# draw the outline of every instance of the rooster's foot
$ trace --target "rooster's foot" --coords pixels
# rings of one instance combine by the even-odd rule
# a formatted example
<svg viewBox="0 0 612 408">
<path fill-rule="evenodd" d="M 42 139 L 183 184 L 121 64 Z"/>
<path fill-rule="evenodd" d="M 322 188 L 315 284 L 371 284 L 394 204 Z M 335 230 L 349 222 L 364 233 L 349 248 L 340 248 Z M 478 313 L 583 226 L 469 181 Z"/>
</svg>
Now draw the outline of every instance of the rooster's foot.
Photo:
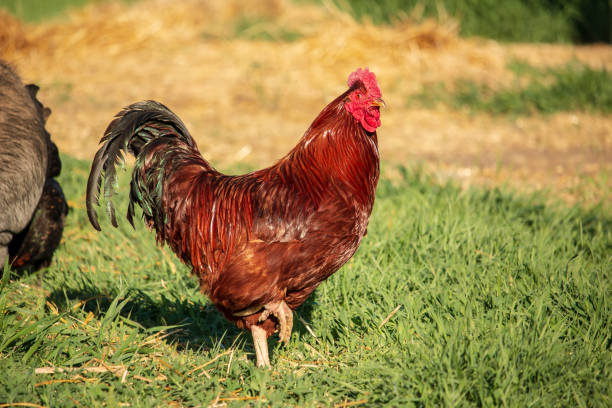
<svg viewBox="0 0 612 408">
<path fill-rule="evenodd" d="M 279 322 L 279 335 L 280 339 L 283 343 L 288 344 L 291 335 L 293 323 L 293 312 L 285 302 L 286 301 L 276 301 L 264 305 L 264 310 L 259 318 L 259 322 L 263 322 L 271 315 L 275 316 Z"/>
<path fill-rule="evenodd" d="M 256 325 L 251 326 L 251 331 L 253 339 L 257 362 L 257 366 L 266 368 L 271 366 L 270 365 L 268 350 L 267 335 L 265 329 L 262 328 Z"/>
</svg>

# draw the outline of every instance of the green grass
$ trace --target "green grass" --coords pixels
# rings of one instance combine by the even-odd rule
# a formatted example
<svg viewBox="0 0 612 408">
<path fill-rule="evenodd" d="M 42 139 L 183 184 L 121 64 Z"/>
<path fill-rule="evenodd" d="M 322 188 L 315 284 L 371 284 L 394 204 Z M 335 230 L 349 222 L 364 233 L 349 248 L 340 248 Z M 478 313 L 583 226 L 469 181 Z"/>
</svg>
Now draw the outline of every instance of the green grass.
<svg viewBox="0 0 612 408">
<path fill-rule="evenodd" d="M 612 42 L 612 29 L 610 17 L 611 7 L 609 0 L 506 0 L 502 1 L 490 0 L 448 0 L 432 1 L 410 0 L 384 0 L 380 1 L 362 0 L 333 0 L 339 7 L 348 11 L 358 19 L 368 18 L 373 22 L 381 24 L 390 23 L 403 15 L 409 14 L 418 17 L 439 17 L 445 15 L 452 15 L 460 21 L 460 33 L 465 36 L 481 36 L 503 41 L 536 42 Z"/>
<path fill-rule="evenodd" d="M 272 18 L 257 16 L 242 15 L 234 19 L 233 26 L 233 31 L 224 35 L 217 35 L 205 30 L 201 35 L 206 40 L 222 39 L 229 40 L 239 38 L 252 41 L 283 42 L 288 43 L 293 42 L 303 37 L 302 33 L 298 31 L 286 28 L 276 20 Z"/>
<path fill-rule="evenodd" d="M 288 29 L 278 25 L 274 20 L 256 17 L 241 16 L 243 17 L 238 18 L 235 24 L 234 33 L 235 37 L 248 39 L 251 40 L 270 41 L 293 42 L 301 38 L 302 34 L 297 31 Z"/>
<path fill-rule="evenodd" d="M 3 0 L 2 4 L 0 4 L 0 8 L 4 8 L 16 16 L 26 21 L 39 21 L 48 18 L 60 15 L 67 9 L 82 6 L 94 0 Z"/>
<path fill-rule="evenodd" d="M 96 2 L 105 0 L 2 0 L 0 3 L 0 9 L 5 9 L 19 18 L 23 20 L 32 22 L 39 21 L 55 17 L 60 16 L 70 9 L 81 7 L 89 3 Z M 121 0 L 125 2 L 131 2 L 136 0 Z"/>
<path fill-rule="evenodd" d="M 503 190 L 472 189 L 463 191 L 452 184 L 439 184 L 417 170 L 404 171 L 401 181 L 381 181 L 368 235 L 354 258 L 320 287 L 296 313 L 313 328 L 315 339 L 298 319 L 289 346 L 284 348 L 271 341 L 273 371 L 254 368 L 252 341 L 223 319 L 198 290 L 197 283 L 167 248 L 157 249 L 152 235 L 140 223 L 134 232 L 124 219 L 116 230 L 105 221 L 99 234 L 89 225 L 84 208 L 84 191 L 89 164 L 65 156 L 61 182 L 72 206 L 65 230 L 65 238 L 49 269 L 2 281 L 0 296 L 0 403 L 28 403 L 49 406 L 166 406 L 173 402 L 185 406 L 207 406 L 215 401 L 235 406 L 329 406 L 351 401 L 369 406 L 569 406 L 604 407 L 612 405 L 612 221 L 608 206 L 588 209 L 547 203 L 545 196 L 523 196 Z M 35 374 L 35 368 L 51 366 L 76 369 L 53 374 Z M 127 369 L 116 374 L 85 370 L 103 364 Z M 119 181 L 125 194 L 128 179 L 127 172 Z M 399 305 L 400 309 L 381 328 L 381 323 Z"/>
<path fill-rule="evenodd" d="M 552 113 L 560 111 L 586 111 L 604 113 L 612 113 L 612 75 L 604 68 L 598 70 L 576 62 L 560 67 L 544 69 L 538 69 L 520 61 L 515 61 L 509 65 L 515 73 L 515 79 L 511 85 L 495 89 L 471 80 L 458 80 L 450 91 L 443 82 L 428 85 L 420 94 L 408 96 L 408 104 L 432 107 L 438 103 L 442 103 L 457 109 L 467 108 L 476 112 L 487 112 L 495 114 L 504 114 L 525 115 L 535 113 Z M 525 80 L 529 83 L 525 86 L 520 83 Z"/>
</svg>

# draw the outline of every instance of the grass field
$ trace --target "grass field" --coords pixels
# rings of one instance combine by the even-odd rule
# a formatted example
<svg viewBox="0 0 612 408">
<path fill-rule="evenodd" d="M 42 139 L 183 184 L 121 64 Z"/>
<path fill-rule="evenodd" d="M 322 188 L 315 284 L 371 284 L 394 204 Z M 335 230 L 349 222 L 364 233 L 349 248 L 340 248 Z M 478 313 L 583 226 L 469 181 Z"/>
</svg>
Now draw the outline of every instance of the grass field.
<svg viewBox="0 0 612 408">
<path fill-rule="evenodd" d="M 493 89 L 489 86 L 472 80 L 459 79 L 454 82 L 452 91 L 447 88 L 444 82 L 433 83 L 421 92 L 408 98 L 408 103 L 431 107 L 440 102 L 457 109 L 467 108 L 475 112 L 484 112 L 496 114 L 528 115 L 535 113 L 543 113 L 548 114 L 561 111 L 579 111 L 598 112 L 606 114 L 612 112 L 612 76 L 606 68 L 596 69 L 574 62 L 561 67 L 542 69 L 538 69 L 523 61 L 512 61 L 508 66 L 515 74 L 513 81 L 500 89 Z"/>
<path fill-rule="evenodd" d="M 61 246 L 48 269 L 19 277 L 5 273 L 0 292 L 0 406 L 278 406 L 427 406 L 604 407 L 612 405 L 612 283 L 612 220 L 605 208 L 585 209 L 552 203 L 544 196 L 519 194 L 502 189 L 460 189 L 451 184 L 440 185 L 417 168 L 399 170 L 403 177 L 381 181 L 368 235 L 354 258 L 320 287 L 296 313 L 299 317 L 288 348 L 277 346 L 275 337 L 271 342 L 273 370 L 255 369 L 251 337 L 229 325 L 198 291 L 197 284 L 168 248 L 156 249 L 152 235 L 139 223 L 134 232 L 125 220 L 114 230 L 106 221 L 100 234 L 89 226 L 84 206 L 84 191 L 89 163 L 64 156 L 61 182 L 71 207 Z M 128 172 L 121 179 L 121 209 L 125 210 Z"/>
<path fill-rule="evenodd" d="M 460 20 L 461 33 L 466 36 L 481 36 L 503 41 L 530 42 L 612 42 L 612 31 L 609 17 L 611 10 L 611 4 L 606 0 L 505 0 L 501 2 L 494 0 L 448 0 L 430 1 L 408 0 L 387 0 L 374 2 L 367 0 L 332 0 L 335 4 L 349 12 L 359 19 L 369 19 L 377 23 L 391 23 L 406 14 L 418 19 L 424 17 L 447 18 L 451 16 Z"/>
<path fill-rule="evenodd" d="M 151 0 L 125 1 L 56 0 L 9 0 L 1 3 L 26 22 L 0 16 L 0 57 L 11 61 L 26 81 L 40 84 L 39 99 L 53 109 L 47 127 L 61 152 L 64 165 L 60 180 L 71 206 L 62 243 L 49 268 L 37 272 L 4 274 L 0 287 L 0 406 L 149 407 L 297 406 L 596 407 L 612 407 L 612 170 L 610 156 L 612 47 L 608 45 L 512 44 L 467 36 L 476 35 L 508 41 L 610 41 L 607 0 L 476 1 L 472 0 L 302 1 L 285 0 L 245 1 Z M 349 71 L 367 65 L 376 72 L 387 104 L 379 134 L 383 171 L 368 235 L 353 259 L 319 288 L 296 313 L 294 333 L 287 348 L 270 339 L 273 370 L 255 369 L 251 337 L 226 321 L 199 291 L 197 282 L 168 248 L 159 249 L 141 222 L 134 231 L 125 220 L 114 230 L 100 208 L 103 230 L 100 234 L 89 225 L 84 206 L 86 181 L 93 152 L 106 125 L 121 107 L 140 99 L 160 99 L 183 118 L 206 158 L 226 170 L 268 166 L 288 151 L 322 107 L 342 91 Z M 125 214 L 128 173 L 122 173 L 119 209 Z M 544 186 L 549 192 L 528 193 Z"/>
<path fill-rule="evenodd" d="M 54 0 L 50 1 L 46 0 L 4 0 L 2 7 L 6 9 L 21 19 L 28 21 L 38 21 L 58 16 L 62 14 L 65 10 L 81 6 L 96 0 Z"/>
</svg>

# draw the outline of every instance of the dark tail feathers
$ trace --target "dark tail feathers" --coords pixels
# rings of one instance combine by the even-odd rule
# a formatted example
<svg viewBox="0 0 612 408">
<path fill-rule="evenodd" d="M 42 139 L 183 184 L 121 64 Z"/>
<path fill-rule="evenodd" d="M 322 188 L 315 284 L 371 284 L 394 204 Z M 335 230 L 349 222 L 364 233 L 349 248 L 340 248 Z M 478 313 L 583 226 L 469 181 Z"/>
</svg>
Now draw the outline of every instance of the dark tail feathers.
<svg viewBox="0 0 612 408">
<path fill-rule="evenodd" d="M 104 177 L 104 195 L 107 201 L 107 210 L 113 226 L 117 227 L 117 222 L 113 205 L 111 200 L 116 182 L 116 165 L 123 161 L 123 153 L 128 152 L 137 157 L 146 145 L 151 141 L 160 137 L 165 137 L 169 136 L 177 138 L 188 145 L 195 148 L 195 143 L 182 121 L 175 114 L 162 104 L 154 101 L 141 101 L 133 104 L 123 109 L 108 126 L 100 142 L 102 146 L 95 155 L 92 165 L 87 186 L 86 206 L 89 219 L 94 228 L 101 231 L 94 205 L 98 205 L 102 181 Z"/>
</svg>

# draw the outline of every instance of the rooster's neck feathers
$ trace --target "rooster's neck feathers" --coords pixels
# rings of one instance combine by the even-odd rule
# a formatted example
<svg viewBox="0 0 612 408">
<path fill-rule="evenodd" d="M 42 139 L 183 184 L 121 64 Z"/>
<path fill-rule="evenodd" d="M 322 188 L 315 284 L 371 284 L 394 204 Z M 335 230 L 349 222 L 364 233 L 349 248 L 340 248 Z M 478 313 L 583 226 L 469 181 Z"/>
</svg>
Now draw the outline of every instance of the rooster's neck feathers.
<svg viewBox="0 0 612 408">
<path fill-rule="evenodd" d="M 370 206 L 379 172 L 379 157 L 377 145 L 377 136 L 375 132 L 367 132 L 345 107 L 347 99 L 354 89 L 353 87 L 333 101 L 318 115 L 295 148 L 272 169 L 282 174 L 283 178 L 297 178 L 310 197 L 316 204 L 332 183 L 343 188 L 348 188 L 347 194 L 362 204 Z"/>
</svg>

